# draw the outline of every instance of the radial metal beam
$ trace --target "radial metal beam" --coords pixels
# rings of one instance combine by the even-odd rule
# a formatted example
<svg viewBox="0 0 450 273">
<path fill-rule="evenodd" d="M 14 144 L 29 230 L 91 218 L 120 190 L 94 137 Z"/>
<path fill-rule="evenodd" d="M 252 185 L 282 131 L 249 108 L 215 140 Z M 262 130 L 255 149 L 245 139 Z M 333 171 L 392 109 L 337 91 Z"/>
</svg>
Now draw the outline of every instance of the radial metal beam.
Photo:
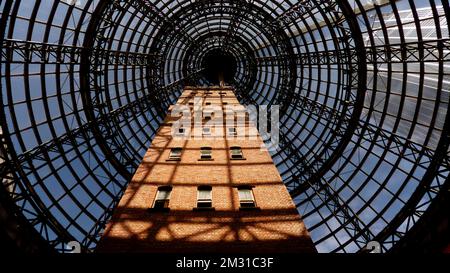
<svg viewBox="0 0 450 273">
<path fill-rule="evenodd" d="M 230 1 L 230 6 L 232 7 L 236 7 L 236 12 L 232 14 L 228 28 L 227 28 L 225 37 L 223 41 L 223 50 L 227 52 L 230 45 L 234 39 L 240 26 L 242 22 L 242 19 L 245 18 L 245 14 L 248 13 L 248 7 L 250 7 L 246 5 L 242 8 L 238 8 L 240 4 L 240 1 Z"/>
<path fill-rule="evenodd" d="M 318 180 L 313 181 L 308 178 L 302 185 L 306 184 L 313 189 L 322 202 L 322 206 L 326 206 L 332 214 L 339 222 L 349 235 L 353 237 L 358 237 L 362 236 L 367 243 L 375 236 L 367 229 L 365 229 L 365 224 L 359 217 L 341 197 L 339 194 L 325 178 L 323 176 Z M 294 157 L 295 164 L 293 165 L 292 170 L 299 178 L 303 176 L 312 177 L 320 168 L 315 168 L 315 164 L 311 162 L 305 157 L 299 153 L 298 149 L 293 148 L 291 143 L 285 143 L 286 136 L 280 130 L 280 146 L 287 150 L 292 157 Z M 287 186 L 293 199 L 300 194 L 298 186 L 292 190 L 292 187 Z M 310 227 L 310 231 L 314 229 L 314 227 Z M 296 204 L 297 208 L 300 204 Z M 307 215 L 303 215 L 303 217 L 307 217 Z"/>
<path fill-rule="evenodd" d="M 322 168 L 334 150 L 339 144 L 339 137 L 345 136 L 345 130 L 334 130 L 335 138 L 327 147 L 332 150 L 327 152 L 328 156 L 320 155 L 315 155 L 312 161 L 300 153 L 300 150 L 293 146 L 295 144 L 286 142 L 287 136 L 285 136 L 283 130 L 280 130 L 280 145 L 293 160 L 291 171 L 295 176 L 293 181 L 286 181 L 286 186 L 294 200 L 308 188 L 312 188 L 315 192 L 322 202 L 322 206 L 327 207 L 332 214 L 339 222 L 349 235 L 353 237 L 363 237 L 366 244 L 374 235 L 366 228 L 364 223 L 359 217 L 341 197 L 338 193 L 324 176 Z M 342 113 L 323 104 L 311 100 L 307 98 L 298 96 L 292 105 L 299 110 L 307 112 L 327 120 L 335 120 L 341 122 L 341 126 L 347 126 L 351 120 L 351 116 L 342 115 Z M 303 203 L 295 203 L 298 208 Z M 306 217 L 309 215 L 302 215 Z"/>
<path fill-rule="evenodd" d="M 430 162 L 435 161 L 437 152 L 431 148 L 415 142 L 400 135 L 378 127 L 374 124 L 370 124 L 365 120 L 360 120 L 359 124 L 355 133 L 361 140 L 380 146 L 385 150 L 404 158 L 408 158 L 417 165 L 425 169 L 429 169 Z M 407 219 L 424 213 L 422 206 L 418 206 L 420 199 L 426 195 L 435 195 L 444 184 L 447 177 L 450 172 L 450 153 L 442 153 L 439 166 L 432 179 L 423 179 L 414 194 L 415 198 L 410 198 L 401 212 L 397 214 L 392 223 L 397 223 L 388 226 L 384 231 L 375 236 L 368 237 L 367 239 L 383 241 L 395 234 L 399 238 L 405 234 L 396 233 L 394 227 L 397 227 Z M 345 200 L 329 200 L 329 196 L 338 195 L 339 192 L 330 191 L 326 180 L 321 184 L 311 183 L 310 177 L 317 174 L 320 170 L 315 166 L 322 164 L 314 163 L 308 163 L 308 159 L 298 153 L 298 149 L 287 144 L 283 145 L 290 153 L 294 158 L 295 179 L 287 183 L 287 187 L 294 199 L 305 191 L 308 187 L 313 187 L 318 194 L 325 194 L 321 198 L 328 201 L 318 207 L 328 206 L 329 201 L 332 201 L 331 206 L 336 207 L 332 204 L 345 204 Z M 345 119 L 334 109 L 306 98 L 300 101 L 302 106 L 298 110 L 305 110 L 319 117 L 325 117 L 328 119 Z M 311 200 L 307 198 L 296 204 L 298 207 L 304 205 Z M 361 222 L 352 226 L 361 227 L 369 226 Z M 365 234 L 367 228 L 362 228 L 359 234 Z M 432 186 L 431 181 L 438 181 L 437 186 Z M 352 216 L 344 211 L 342 213 Z M 318 160 L 322 157 L 314 157 Z M 308 217 L 309 213 L 303 216 Z M 319 175 L 323 178 L 324 174 Z"/>
<path fill-rule="evenodd" d="M 11 191 L 14 189 L 10 186 L 14 180 L 14 176 L 10 174 L 8 175 L 2 175 L 0 178 L 0 232 L 7 234 L 14 243 L 14 244 L 20 252 L 29 253 L 51 253 L 54 251 L 43 238 L 30 224 L 17 207 L 17 206 L 10 197 Z M 5 165 L 5 159 L 2 152 L 0 148 L 0 174 L 10 170 Z M 0 138 L 2 138 L 1 128 L 0 130 Z M 4 141 L 0 141 L 1 144 Z M 10 251 L 14 251 L 12 248 Z"/>
<path fill-rule="evenodd" d="M 304 17 L 310 13 L 319 6 L 323 4 L 327 4 L 331 1 L 327 0 L 319 0 L 315 1 L 307 0 L 301 0 L 296 4 L 292 6 L 287 10 L 279 15 L 279 16 L 275 19 L 281 23 L 287 24 L 293 22 L 299 18 L 303 18 Z"/>
<path fill-rule="evenodd" d="M 435 61 L 450 60 L 450 39 L 445 39 L 431 40 L 410 42 L 402 44 L 392 44 L 380 45 L 373 47 L 367 47 L 367 62 L 371 64 L 396 63 L 432 62 Z M 439 52 L 442 50 L 444 53 L 441 57 Z M 423 54 L 419 53 L 423 52 Z"/>
<path fill-rule="evenodd" d="M 446 60 L 450 60 L 450 39 L 439 39 L 441 40 L 416 41 L 403 44 L 389 44 L 366 48 L 366 62 L 369 64 L 400 63 L 409 62 L 407 63 L 422 62 L 426 62 Z M 294 56 L 268 56 L 256 58 L 257 64 L 261 66 L 278 66 L 283 65 L 288 58 L 294 58 L 297 65 L 332 65 L 342 63 L 344 59 L 348 58 L 348 51 L 344 50 L 332 50 L 328 51 L 315 51 L 304 53 L 295 54 Z M 442 57 L 440 57 L 438 52 L 441 48 L 446 54 Z M 418 53 L 423 50 L 423 55 Z"/>
<path fill-rule="evenodd" d="M 381 145 L 392 152 L 405 157 L 410 157 L 416 161 L 420 157 L 425 156 L 429 159 L 422 162 L 424 164 L 429 162 L 434 155 L 436 151 L 431 148 L 415 142 L 400 135 L 386 130 L 369 123 L 365 120 L 360 120 L 358 124 L 357 135 L 360 136 L 362 140 Z M 298 110 L 307 112 L 328 120 L 342 120 L 348 122 L 351 117 L 343 115 L 335 109 L 313 100 L 303 97 L 293 104 Z M 300 179 L 303 177 L 308 177 L 306 173 L 314 173 L 318 170 L 310 170 L 309 167 L 302 170 L 303 175 L 298 177 L 299 179 L 296 185 L 287 184 L 288 188 L 293 188 L 290 191 L 292 196 L 295 197 L 302 193 L 306 188 L 296 188 L 306 182 L 308 179 Z M 295 163 L 300 164 L 304 159 L 303 157 Z M 446 168 L 450 168 L 449 164 Z M 423 167 L 426 168 L 425 164 Z"/>
<path fill-rule="evenodd" d="M 9 213 L 26 211 L 27 215 L 26 220 L 22 221 L 23 214 L 21 214 L 14 220 L 23 222 L 23 227 L 16 227 L 19 229 L 24 229 L 35 228 L 40 233 L 44 240 L 48 240 L 48 242 L 52 247 L 56 247 L 60 243 L 65 243 L 75 240 L 73 236 L 64 228 L 46 208 L 44 203 L 42 201 L 36 194 L 33 187 L 27 183 L 22 183 L 15 174 L 17 170 L 16 166 L 19 166 L 15 160 L 13 163 L 7 154 L 6 144 L 6 137 L 0 129 L 0 132 L 0 156 L 0 195 L 2 195 L 2 203 L 14 202 L 15 206 L 10 208 Z M 58 234 L 58 238 L 54 239 L 48 238 L 49 228 Z M 30 236 L 34 231 L 32 231 L 26 236 Z"/>
<path fill-rule="evenodd" d="M 278 66 L 283 65 L 286 61 L 286 59 L 294 59 L 297 65 L 330 65 L 342 63 L 347 57 L 348 53 L 346 50 L 331 50 L 329 51 L 323 51 L 303 53 L 296 54 L 292 56 L 268 56 L 260 57 L 256 58 L 257 64 L 261 66 Z"/>
<path fill-rule="evenodd" d="M 196 43 L 195 39 L 184 30 L 179 28 L 177 24 L 171 19 L 151 1 L 147 0 L 116 0 L 118 7 L 122 3 L 128 4 L 137 9 L 143 14 L 152 17 L 154 17 L 161 21 L 167 25 L 162 27 L 164 30 L 166 35 L 168 34 L 167 31 L 175 35 L 183 37 L 187 41 L 193 44 L 197 44 Z"/>
<path fill-rule="evenodd" d="M 278 16 L 278 22 L 283 22 L 288 24 L 293 23 L 296 19 L 304 17 L 308 12 L 313 10 L 310 3 L 303 3 L 308 1 L 304 1 L 294 5 L 284 12 Z M 300 29 L 297 28 L 293 30 L 293 37 L 297 37 L 302 33 L 312 32 L 319 29 L 329 25 L 329 23 L 333 24 L 335 18 L 327 18 L 331 20 L 330 22 L 323 20 L 318 23 L 313 23 Z M 399 0 L 378 0 L 377 2 L 373 1 L 366 4 L 363 7 L 364 12 L 368 12 L 373 10 L 377 8 L 389 5 L 393 2 L 397 2 Z M 354 7 L 354 15 L 360 15 L 361 11 L 358 7 Z M 318 3 L 323 4 L 330 1 L 318 1 Z M 313 0 L 309 2 L 314 2 Z M 296 6 L 299 5 L 299 7 Z"/>
<path fill-rule="evenodd" d="M 90 50 L 85 48 L 68 45 L 64 45 L 27 41 L 4 39 L 1 52 L 3 62 L 12 63 L 45 64 L 79 64 L 84 50 Z M 106 60 L 107 65 L 141 66 L 148 66 L 152 64 L 152 59 L 159 56 L 156 54 L 151 54 L 135 52 L 128 52 L 109 50 L 97 50 L 96 53 Z"/>
<path fill-rule="evenodd" d="M 39 42 L 23 41 L 8 39 L 4 39 L 1 52 L 2 56 L 2 62 L 13 63 L 45 64 L 76 64 L 80 63 L 80 59 L 83 49 L 82 47 L 44 43 Z"/>
</svg>

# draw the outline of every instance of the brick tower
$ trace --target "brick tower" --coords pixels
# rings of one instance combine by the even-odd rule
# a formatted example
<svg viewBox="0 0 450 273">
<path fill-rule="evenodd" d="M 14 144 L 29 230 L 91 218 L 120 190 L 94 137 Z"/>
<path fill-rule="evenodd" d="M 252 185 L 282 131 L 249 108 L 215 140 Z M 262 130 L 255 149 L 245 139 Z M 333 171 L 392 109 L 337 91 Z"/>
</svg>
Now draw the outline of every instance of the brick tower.
<svg viewBox="0 0 450 273">
<path fill-rule="evenodd" d="M 253 253 L 316 252 L 310 237 L 297 211 L 267 150 L 262 148 L 263 143 L 255 127 L 248 122 L 237 123 L 240 114 L 234 114 L 245 109 L 237 100 L 232 89 L 225 87 L 193 88 L 186 87 L 177 104 L 171 107 L 169 114 L 160 128 L 107 226 L 97 249 L 98 252 L 149 252 L 196 253 L 200 252 Z M 193 120 L 186 118 L 185 114 L 192 114 Z M 224 110 L 225 114 L 217 114 L 217 109 Z"/>
</svg>

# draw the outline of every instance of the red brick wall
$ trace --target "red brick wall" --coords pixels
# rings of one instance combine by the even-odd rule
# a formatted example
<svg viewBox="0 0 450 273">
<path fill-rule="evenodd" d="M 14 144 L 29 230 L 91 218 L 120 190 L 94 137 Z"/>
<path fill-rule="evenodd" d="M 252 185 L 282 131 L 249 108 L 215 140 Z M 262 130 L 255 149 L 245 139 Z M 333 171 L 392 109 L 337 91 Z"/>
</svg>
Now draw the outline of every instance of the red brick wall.
<svg viewBox="0 0 450 273">
<path fill-rule="evenodd" d="M 166 124 L 161 127 L 114 213 L 112 218 L 97 249 L 101 252 L 234 252 L 242 253 L 251 252 L 316 252 L 311 239 L 295 207 L 267 150 L 261 150 L 262 140 L 258 137 L 252 140 L 235 139 L 223 137 L 197 140 L 175 139 L 171 137 L 172 126 L 168 123 L 177 119 L 167 118 Z M 168 212 L 148 211 L 153 203 L 158 186 L 169 185 L 173 186 Z M 237 185 L 251 185 L 259 210 L 240 211 L 237 189 Z M 214 211 L 193 211 L 197 203 L 197 189 L 199 185 L 212 185 L 212 196 Z M 238 103 L 232 91 L 228 91 L 226 97 L 220 97 L 217 90 L 205 99 L 215 105 L 223 106 L 222 102 Z M 241 146 L 246 160 L 230 160 L 230 146 Z M 170 148 L 183 147 L 181 161 L 167 161 Z M 213 161 L 200 161 L 200 148 L 206 146 L 212 147 Z M 177 104 L 188 104 L 190 91 L 187 87 Z"/>
</svg>

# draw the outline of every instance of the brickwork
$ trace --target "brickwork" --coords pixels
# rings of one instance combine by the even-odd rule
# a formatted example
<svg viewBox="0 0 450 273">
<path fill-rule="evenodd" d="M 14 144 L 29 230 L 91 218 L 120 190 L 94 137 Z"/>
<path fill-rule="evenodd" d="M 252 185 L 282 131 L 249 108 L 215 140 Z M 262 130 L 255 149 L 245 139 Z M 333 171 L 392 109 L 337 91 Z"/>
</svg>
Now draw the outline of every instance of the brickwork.
<svg viewBox="0 0 450 273">
<path fill-rule="evenodd" d="M 211 122 L 215 122 L 210 136 L 199 139 L 187 138 L 173 138 L 174 122 L 181 119 L 171 117 L 170 112 L 157 134 L 114 213 L 112 220 L 108 224 L 98 248 L 99 252 L 230 252 L 246 253 L 267 252 L 316 252 L 311 239 L 295 207 L 267 150 L 261 148 L 262 142 L 255 128 L 246 122 L 242 129 L 246 131 L 245 138 L 227 135 L 226 125 L 214 115 Z M 194 88 L 186 88 L 177 103 L 198 110 L 201 104 L 205 107 L 227 108 L 234 106 L 240 106 L 231 89 L 225 88 L 208 89 Z M 196 210 L 198 185 L 207 185 L 212 187 L 212 209 Z M 156 210 L 152 209 L 158 188 L 167 185 L 172 187 L 169 204 L 169 210 Z M 252 187 L 256 208 L 244 210 L 239 206 L 238 187 L 243 185 Z M 231 160 L 230 149 L 233 145 L 241 147 L 244 160 Z M 212 160 L 199 160 L 201 147 L 212 147 Z M 181 160 L 168 160 L 171 148 L 182 148 Z M 190 134 L 202 135 L 202 129 L 198 131 L 191 131 Z"/>
</svg>

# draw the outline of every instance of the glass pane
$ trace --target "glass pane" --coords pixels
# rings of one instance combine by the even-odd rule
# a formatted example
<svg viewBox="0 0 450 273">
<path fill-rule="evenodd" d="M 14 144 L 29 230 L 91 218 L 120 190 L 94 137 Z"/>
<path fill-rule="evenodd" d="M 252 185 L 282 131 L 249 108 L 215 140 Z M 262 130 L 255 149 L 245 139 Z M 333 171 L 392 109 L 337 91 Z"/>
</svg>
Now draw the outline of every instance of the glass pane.
<svg viewBox="0 0 450 273">
<path fill-rule="evenodd" d="M 232 150 L 231 148 L 231 153 L 234 155 L 240 155 L 242 152 L 240 148 L 233 148 Z"/>
<path fill-rule="evenodd" d="M 239 192 L 239 198 L 242 202 L 243 201 L 249 200 L 252 201 L 253 199 L 252 191 L 249 189 L 239 189 L 238 194 Z"/>
<path fill-rule="evenodd" d="M 201 154 L 204 155 L 210 155 L 212 153 L 212 149 L 210 148 L 201 148 Z"/>
<path fill-rule="evenodd" d="M 212 199 L 211 194 L 211 190 L 199 190 L 198 193 L 198 199 L 201 200 L 210 200 Z"/>
<path fill-rule="evenodd" d="M 169 201 L 167 200 L 156 200 L 154 206 L 154 208 L 159 209 L 168 208 L 169 204 Z"/>
<path fill-rule="evenodd" d="M 156 199 L 159 200 L 164 200 L 169 199 L 170 195 L 170 191 L 168 190 L 159 190 L 157 194 L 157 195 Z"/>
<path fill-rule="evenodd" d="M 173 157 L 177 157 L 181 156 L 181 152 L 182 150 L 178 148 L 175 148 L 171 150 L 171 152 L 170 156 Z"/>
</svg>

